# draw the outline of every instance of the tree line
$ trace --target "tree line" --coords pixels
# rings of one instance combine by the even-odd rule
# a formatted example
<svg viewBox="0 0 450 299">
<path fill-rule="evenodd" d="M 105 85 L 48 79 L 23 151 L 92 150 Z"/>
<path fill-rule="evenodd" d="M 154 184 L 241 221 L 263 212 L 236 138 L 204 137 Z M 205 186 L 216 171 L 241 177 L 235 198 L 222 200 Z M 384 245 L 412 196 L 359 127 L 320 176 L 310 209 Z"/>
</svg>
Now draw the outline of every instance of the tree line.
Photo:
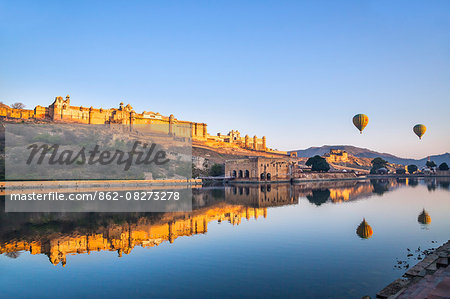
<svg viewBox="0 0 450 299">
<path fill-rule="evenodd" d="M 371 161 L 372 167 L 370 171 L 371 174 L 376 174 L 382 172 L 387 172 L 387 168 L 388 162 L 380 157 L 376 157 L 378 158 L 375 158 Z M 427 161 L 426 164 L 426 168 L 427 166 L 429 170 L 437 168 L 442 171 L 446 171 L 450 169 L 449 168 L 448 164 L 444 162 L 443 162 L 438 167 L 434 161 Z M 418 166 L 414 164 L 412 164 L 407 166 L 407 169 L 409 174 L 413 174 L 418 171 Z M 396 169 L 396 173 L 399 174 L 405 174 L 406 170 L 402 168 L 398 168 L 400 169 Z"/>
</svg>

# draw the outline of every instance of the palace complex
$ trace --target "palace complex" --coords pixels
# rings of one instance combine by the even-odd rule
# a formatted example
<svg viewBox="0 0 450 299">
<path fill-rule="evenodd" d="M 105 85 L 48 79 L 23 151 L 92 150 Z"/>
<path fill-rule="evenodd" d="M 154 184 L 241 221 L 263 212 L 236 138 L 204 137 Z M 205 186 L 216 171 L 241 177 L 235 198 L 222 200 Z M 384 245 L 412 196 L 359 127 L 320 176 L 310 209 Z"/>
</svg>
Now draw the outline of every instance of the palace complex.
<svg viewBox="0 0 450 299">
<path fill-rule="evenodd" d="M 286 154 L 286 152 L 274 151 L 266 146 L 266 137 L 259 138 L 256 136 L 250 137 L 246 134 L 243 138 L 238 131 L 233 130 L 226 134 L 209 135 L 207 131 L 207 124 L 180 120 L 174 117 L 174 115 L 164 116 L 159 113 L 149 111 L 145 111 L 137 114 L 129 104 L 125 105 L 121 102 L 118 108 L 112 108 L 108 109 L 77 106 L 72 106 L 70 98 L 68 94 L 65 99 L 62 97 L 56 97 L 53 103 L 47 107 L 37 106 L 32 110 L 24 109 L 16 109 L 0 103 L 0 117 L 12 119 L 24 119 L 47 120 L 55 122 L 67 122 L 89 124 L 120 124 L 135 125 L 144 124 L 153 125 L 168 134 L 184 137 L 192 136 L 193 142 L 198 142 L 205 145 L 217 148 L 222 147 L 230 147 L 241 148 L 254 151 L 267 152 L 281 154 Z"/>
<path fill-rule="evenodd" d="M 329 163 L 336 163 L 347 162 L 349 161 L 347 152 L 343 150 L 334 149 L 330 149 L 330 152 L 325 154 L 324 157 L 327 161 Z"/>
</svg>

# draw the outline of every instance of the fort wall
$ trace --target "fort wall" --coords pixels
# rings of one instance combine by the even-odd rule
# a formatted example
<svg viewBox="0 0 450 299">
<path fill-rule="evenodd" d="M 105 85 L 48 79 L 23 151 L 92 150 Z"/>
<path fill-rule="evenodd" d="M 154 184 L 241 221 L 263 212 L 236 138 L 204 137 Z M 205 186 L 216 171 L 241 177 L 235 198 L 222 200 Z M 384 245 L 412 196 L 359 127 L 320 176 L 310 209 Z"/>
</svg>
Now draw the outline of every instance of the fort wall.
<svg viewBox="0 0 450 299">
<path fill-rule="evenodd" d="M 202 123 L 179 120 L 172 115 L 166 116 L 150 111 L 145 111 L 141 113 L 136 113 L 131 106 L 120 103 L 118 108 L 112 108 L 108 109 L 78 106 L 71 106 L 70 97 L 67 95 L 65 99 L 62 97 L 56 97 L 53 103 L 47 107 L 37 106 L 33 110 L 21 109 L 15 109 L 0 103 L 0 117 L 14 119 L 26 119 L 47 120 L 57 122 L 91 124 L 115 124 L 138 125 L 153 125 L 152 130 L 156 130 L 166 134 L 183 137 L 192 136 L 193 140 L 201 142 L 211 147 L 219 148 L 222 147 L 231 147 L 242 148 L 257 151 L 271 152 L 281 154 L 286 154 L 286 152 L 274 151 L 266 146 L 266 137 L 258 138 L 257 136 L 249 137 L 248 135 L 241 137 L 239 131 L 233 130 L 226 134 L 209 135 L 207 131 L 207 124 Z"/>
<path fill-rule="evenodd" d="M 347 152 L 343 150 L 334 149 L 330 149 L 330 152 L 325 154 L 324 157 L 328 163 L 336 163 L 347 162 L 349 161 Z"/>
</svg>

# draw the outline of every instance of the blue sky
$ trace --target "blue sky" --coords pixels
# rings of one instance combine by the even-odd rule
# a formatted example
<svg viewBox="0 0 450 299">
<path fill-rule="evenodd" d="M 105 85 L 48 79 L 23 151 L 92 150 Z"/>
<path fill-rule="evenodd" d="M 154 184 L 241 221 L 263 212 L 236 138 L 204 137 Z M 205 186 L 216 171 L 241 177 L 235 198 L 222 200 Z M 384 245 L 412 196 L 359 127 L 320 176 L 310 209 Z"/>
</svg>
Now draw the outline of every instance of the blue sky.
<svg viewBox="0 0 450 299">
<path fill-rule="evenodd" d="M 8 104 L 18 101 L 25 103 L 28 108 L 50 104 L 55 97 L 70 94 L 73 105 L 101 107 L 117 107 L 120 102 L 130 103 L 136 111 L 153 111 L 183 119 L 208 123 L 209 134 L 237 129 L 244 134 L 266 136 L 270 147 L 288 150 L 331 144 L 349 144 L 406 157 L 421 157 L 450 151 L 450 1 L 97 1 L 76 1 L 64 3 L 60 1 L 0 1 L 0 100 Z M 359 112 L 369 115 L 370 123 L 362 135 L 352 126 L 351 117 Z M 428 130 L 421 142 L 413 133 L 411 128 L 417 123 L 427 124 Z"/>
</svg>

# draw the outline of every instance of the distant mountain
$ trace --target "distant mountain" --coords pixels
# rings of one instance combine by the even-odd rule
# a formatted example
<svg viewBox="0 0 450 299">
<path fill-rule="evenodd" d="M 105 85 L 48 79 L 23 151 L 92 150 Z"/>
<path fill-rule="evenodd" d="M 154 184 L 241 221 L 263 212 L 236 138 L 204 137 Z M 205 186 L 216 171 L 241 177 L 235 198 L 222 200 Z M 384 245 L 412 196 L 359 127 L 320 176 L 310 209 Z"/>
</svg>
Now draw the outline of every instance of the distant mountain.
<svg viewBox="0 0 450 299">
<path fill-rule="evenodd" d="M 337 149 L 346 151 L 350 155 L 361 158 L 371 158 L 380 157 L 391 163 L 402 164 L 404 165 L 415 164 L 418 166 L 424 166 L 429 157 L 425 157 L 422 159 L 413 159 L 401 158 L 391 154 L 387 153 L 382 153 L 367 149 L 348 145 L 326 145 L 319 147 L 312 147 L 302 150 L 296 150 L 298 157 L 310 157 L 316 155 L 321 155 L 321 156 L 330 151 L 330 149 Z M 445 153 L 443 154 L 430 156 L 430 159 L 438 165 L 445 162 L 450 165 L 450 153 Z"/>
</svg>

